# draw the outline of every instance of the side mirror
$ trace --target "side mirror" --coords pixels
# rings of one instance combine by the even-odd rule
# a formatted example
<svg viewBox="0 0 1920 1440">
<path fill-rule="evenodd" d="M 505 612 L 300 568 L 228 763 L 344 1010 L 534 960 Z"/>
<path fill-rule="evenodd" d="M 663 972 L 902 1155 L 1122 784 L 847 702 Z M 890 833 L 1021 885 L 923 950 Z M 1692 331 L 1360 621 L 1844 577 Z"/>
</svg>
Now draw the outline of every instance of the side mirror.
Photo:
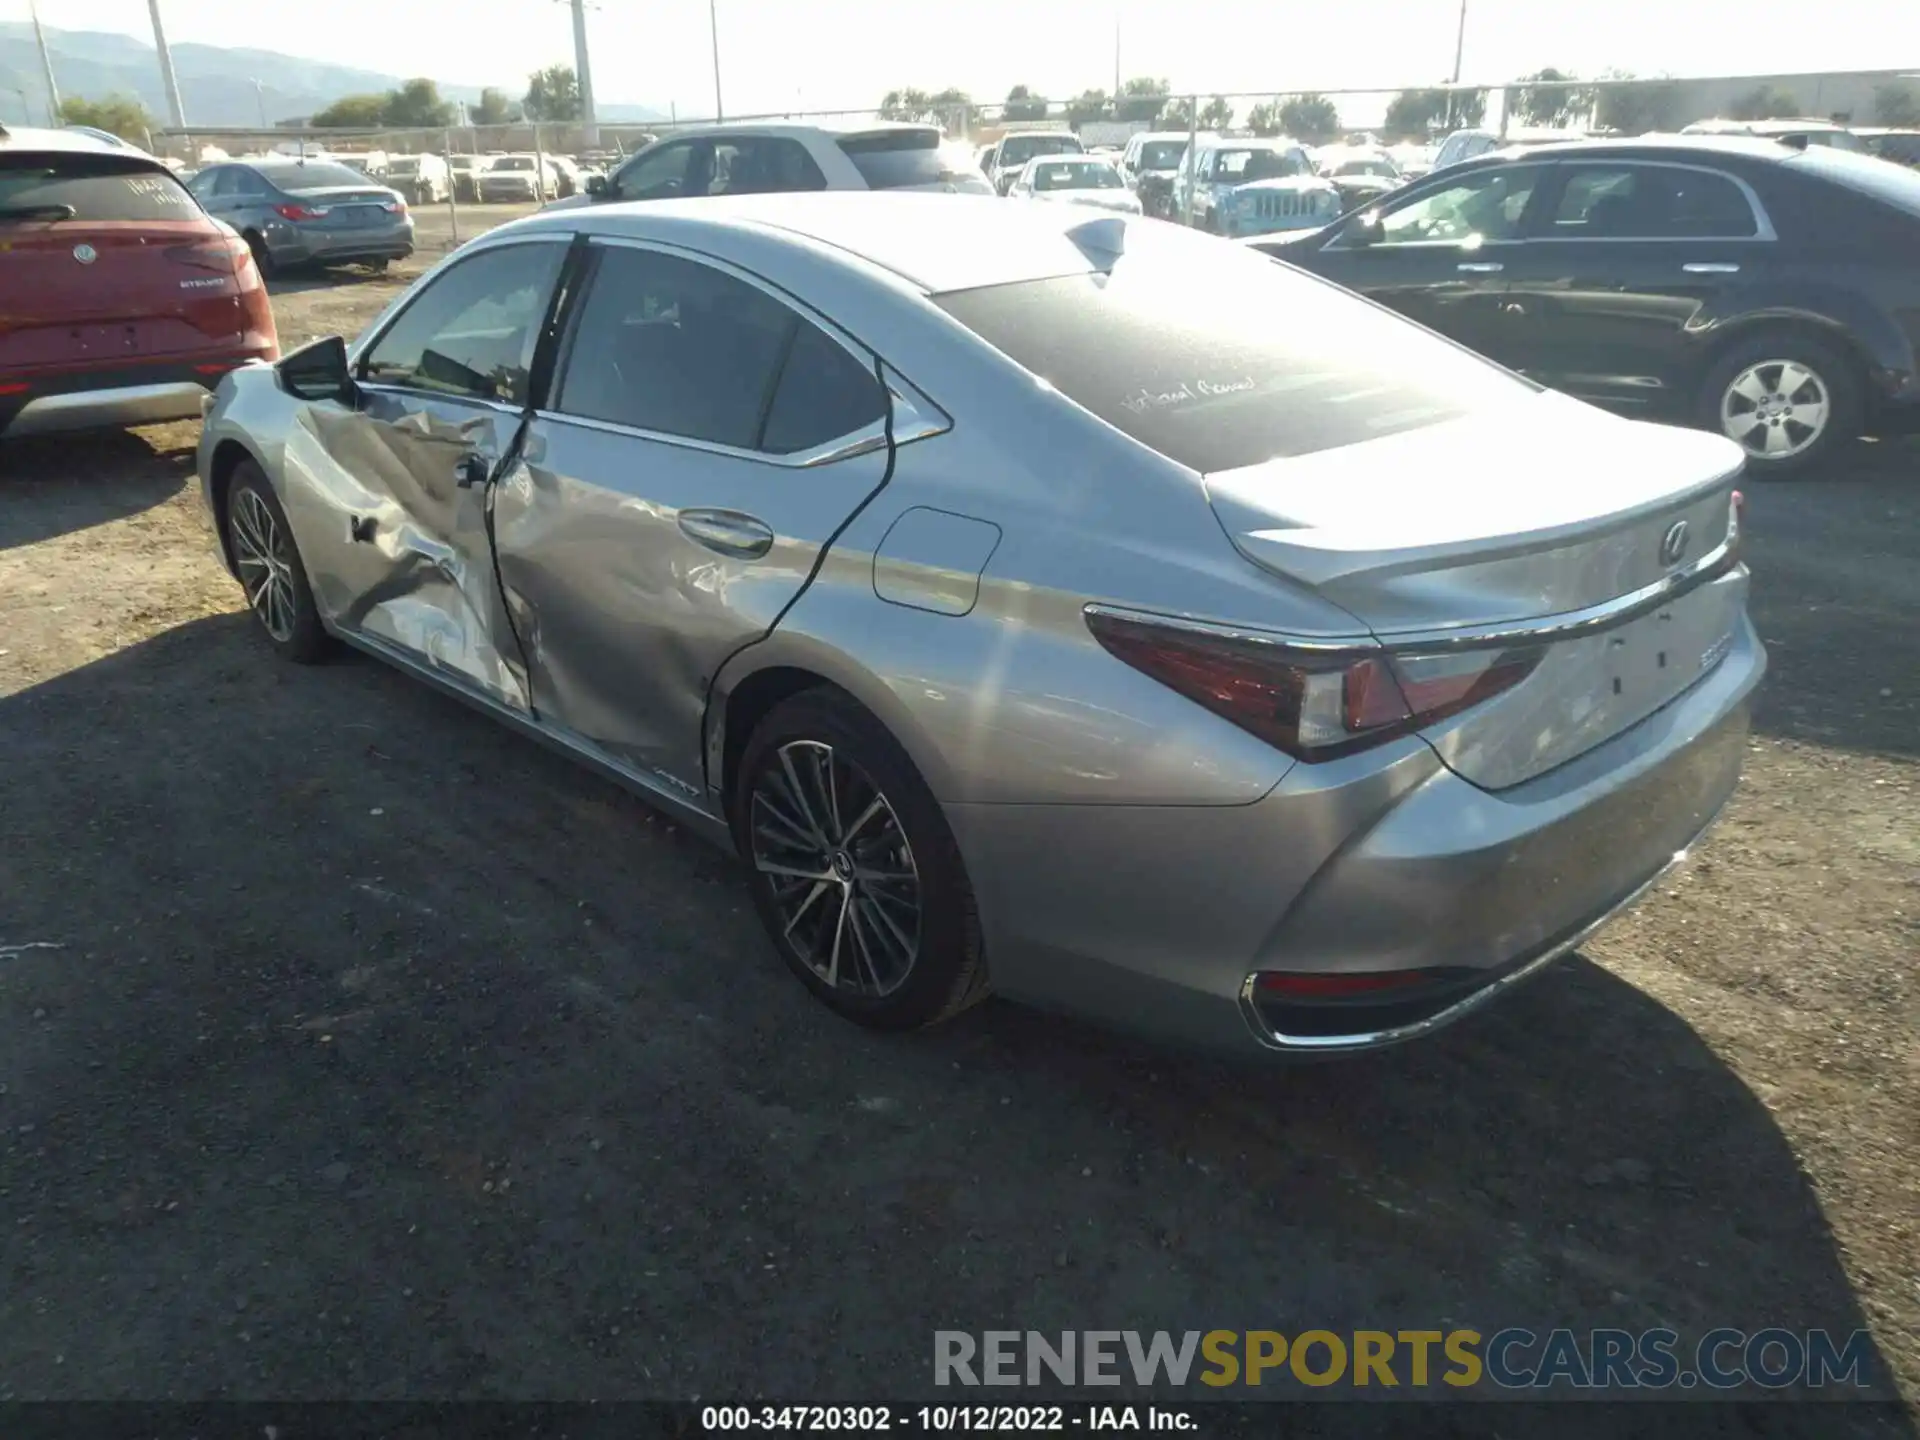
<svg viewBox="0 0 1920 1440">
<path fill-rule="evenodd" d="M 607 177 L 603 175 L 595 174 L 586 177 L 585 188 L 588 195 L 597 199 L 606 198 L 611 192 Z"/>
<path fill-rule="evenodd" d="M 345 339 L 336 335 L 314 341 L 284 356 L 275 367 L 283 387 L 296 397 L 311 401 L 334 400 L 350 404 L 354 397 L 355 389 L 349 366 Z"/>
</svg>

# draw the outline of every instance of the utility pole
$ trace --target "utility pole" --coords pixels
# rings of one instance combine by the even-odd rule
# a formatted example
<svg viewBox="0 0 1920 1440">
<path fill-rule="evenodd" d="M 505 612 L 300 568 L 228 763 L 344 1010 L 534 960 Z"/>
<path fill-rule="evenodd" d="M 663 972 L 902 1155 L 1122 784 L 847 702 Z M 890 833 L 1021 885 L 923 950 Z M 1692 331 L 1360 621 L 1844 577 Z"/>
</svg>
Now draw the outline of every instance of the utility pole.
<svg viewBox="0 0 1920 1440">
<path fill-rule="evenodd" d="M 161 17 L 160 0 L 148 0 L 162 80 L 173 127 L 184 128 L 186 123 L 177 81 Z"/>
<path fill-rule="evenodd" d="M 1447 113 L 1449 130 L 1453 129 L 1458 84 L 1461 79 L 1467 18 L 1468 0 L 1460 0 L 1456 42 L 1456 52 L 1451 81 L 1455 89 L 1450 89 L 1448 95 Z"/>
<path fill-rule="evenodd" d="M 1119 12 L 1116 7 L 1114 55 L 1114 79 L 1113 94 L 1115 110 L 1115 118 L 1118 118 L 1118 107 L 1121 90 L 1121 20 Z"/>
<path fill-rule="evenodd" d="M 715 102 L 715 122 L 724 122 L 721 86 L 721 70 L 717 30 L 717 0 L 709 0 L 710 28 L 714 74 Z"/>
<path fill-rule="evenodd" d="M 269 129 L 265 110 L 262 83 L 255 77 L 252 82 L 256 92 L 256 100 L 260 125 L 263 132 Z"/>
<path fill-rule="evenodd" d="M 575 67 L 580 106 L 580 119 L 582 126 L 582 149 L 593 149 L 598 147 L 597 122 L 591 73 L 586 23 L 586 0 L 571 0 L 572 20 L 576 63 Z"/>
<path fill-rule="evenodd" d="M 48 123 L 53 126 L 60 126 L 60 100 L 49 50 L 43 32 L 35 0 L 29 0 L 29 9 L 47 89 Z"/>
</svg>

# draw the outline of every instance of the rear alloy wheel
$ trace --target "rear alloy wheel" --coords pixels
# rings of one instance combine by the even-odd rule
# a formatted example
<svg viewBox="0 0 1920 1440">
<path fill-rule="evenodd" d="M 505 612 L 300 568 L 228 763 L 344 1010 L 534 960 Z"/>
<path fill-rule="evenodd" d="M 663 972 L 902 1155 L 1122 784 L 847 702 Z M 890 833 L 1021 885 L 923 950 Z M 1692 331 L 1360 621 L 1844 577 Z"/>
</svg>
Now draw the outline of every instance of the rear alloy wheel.
<svg viewBox="0 0 1920 1440">
<path fill-rule="evenodd" d="M 1796 474 L 1812 468 L 1858 437 L 1862 423 L 1859 387 L 1847 362 L 1816 341 L 1785 334 L 1758 337 L 1725 355 L 1709 377 L 1703 397 L 1704 420 L 1744 448 L 1751 472 L 1759 476 Z"/>
<path fill-rule="evenodd" d="M 804 692 L 775 708 L 750 739 L 737 772 L 733 812 L 736 842 L 750 865 L 755 904 L 782 957 L 809 988 L 839 1013 L 862 1024 L 885 1029 L 913 1028 L 947 1018 L 982 997 L 987 986 L 972 892 L 941 808 L 898 745 L 866 712 L 835 691 Z"/>
<path fill-rule="evenodd" d="M 250 462 L 241 463 L 231 481 L 226 505 L 229 546 L 249 606 L 277 653 L 297 663 L 312 663 L 328 649 L 328 639 L 283 510 L 262 473 Z"/>
</svg>

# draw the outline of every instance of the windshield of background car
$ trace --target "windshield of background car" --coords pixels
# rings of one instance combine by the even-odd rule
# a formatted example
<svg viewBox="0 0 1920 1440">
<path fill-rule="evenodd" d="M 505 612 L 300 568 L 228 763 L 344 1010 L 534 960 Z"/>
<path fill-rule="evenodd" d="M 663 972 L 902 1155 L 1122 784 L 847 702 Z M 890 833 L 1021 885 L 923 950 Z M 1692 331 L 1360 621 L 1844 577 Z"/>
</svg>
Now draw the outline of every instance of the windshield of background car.
<svg viewBox="0 0 1920 1440">
<path fill-rule="evenodd" d="M 939 185 L 952 163 L 940 151 L 941 134 L 934 129 L 880 132 L 842 137 L 838 142 L 840 149 L 854 165 L 871 190 Z"/>
<path fill-rule="evenodd" d="M 1292 177 L 1310 173 L 1310 167 L 1303 152 L 1262 149 L 1250 149 L 1221 152 L 1215 178 L 1228 183 L 1241 183 L 1267 179 Z"/>
<path fill-rule="evenodd" d="M 1920 216 L 1920 173 L 1876 157 L 1828 147 L 1810 146 L 1785 162 L 1792 168 L 1831 180 L 1897 208 L 1911 215 Z"/>
<path fill-rule="evenodd" d="M 150 221 L 193 219 L 203 212 L 190 194 L 169 172 L 144 163 L 131 166 L 113 156 L 0 154 L 0 223 L 23 220 Z"/>
<path fill-rule="evenodd" d="M 532 172 L 536 168 L 533 157 L 517 156 L 507 156 L 496 160 L 490 168 L 496 171 Z"/>
<path fill-rule="evenodd" d="M 1109 272 L 1023 282 L 938 295 L 934 303 L 1019 365 L 1130 437 L 1182 465 L 1206 474 L 1324 450 L 1430 425 L 1532 393 L 1532 387 L 1476 356 L 1326 283 L 1248 251 L 1222 246 L 1218 261 L 1196 268 L 1188 251 L 1120 257 Z"/>
<path fill-rule="evenodd" d="M 1052 191 L 1076 189 L 1124 189 L 1124 180 L 1107 164 L 1066 161 L 1035 163 L 1031 177 L 1031 186 L 1036 191 Z"/>
<path fill-rule="evenodd" d="M 1337 176 L 1359 176 L 1366 175 L 1393 178 L 1399 173 L 1389 160 L 1373 158 L 1352 160 L 1341 162 L 1332 173 Z"/>
<path fill-rule="evenodd" d="M 411 176 L 419 171 L 420 163 L 418 159 L 397 159 L 390 162 L 387 173 L 391 177 Z"/>
<path fill-rule="evenodd" d="M 260 164 L 255 167 L 272 185 L 289 192 L 344 186 L 366 186 L 369 182 L 365 175 L 345 165 L 333 162 L 308 160 L 271 164 Z"/>
<path fill-rule="evenodd" d="M 1036 135 L 1012 137 L 1001 142 L 1000 163 L 1004 168 L 1022 164 L 1029 160 L 1042 155 L 1083 153 L 1083 148 L 1077 137 L 1070 135 Z"/>
<path fill-rule="evenodd" d="M 1187 146 L 1185 140 L 1149 142 L 1143 146 L 1137 168 L 1150 171 L 1169 171 L 1177 169 Z"/>
</svg>

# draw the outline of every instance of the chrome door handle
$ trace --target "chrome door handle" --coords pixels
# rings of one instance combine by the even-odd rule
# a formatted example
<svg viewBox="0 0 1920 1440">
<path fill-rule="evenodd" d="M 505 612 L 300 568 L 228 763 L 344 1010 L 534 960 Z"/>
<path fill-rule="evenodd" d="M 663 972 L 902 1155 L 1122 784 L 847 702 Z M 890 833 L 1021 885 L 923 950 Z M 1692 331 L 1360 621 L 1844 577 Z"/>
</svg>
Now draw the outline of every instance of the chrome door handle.
<svg viewBox="0 0 1920 1440">
<path fill-rule="evenodd" d="M 677 523 L 688 537 L 704 547 L 732 558 L 757 559 L 766 555 L 773 545 L 774 531 L 758 518 L 735 511 L 715 509 L 693 509 L 680 512 Z"/>
<path fill-rule="evenodd" d="M 1738 263 L 1724 262 L 1695 262 L 1683 264 L 1683 271 L 1692 274 L 1738 274 L 1741 267 Z"/>
<path fill-rule="evenodd" d="M 1499 262 L 1464 262 L 1457 265 L 1457 271 L 1465 273 L 1498 273 L 1503 271 L 1503 264 Z"/>
</svg>

